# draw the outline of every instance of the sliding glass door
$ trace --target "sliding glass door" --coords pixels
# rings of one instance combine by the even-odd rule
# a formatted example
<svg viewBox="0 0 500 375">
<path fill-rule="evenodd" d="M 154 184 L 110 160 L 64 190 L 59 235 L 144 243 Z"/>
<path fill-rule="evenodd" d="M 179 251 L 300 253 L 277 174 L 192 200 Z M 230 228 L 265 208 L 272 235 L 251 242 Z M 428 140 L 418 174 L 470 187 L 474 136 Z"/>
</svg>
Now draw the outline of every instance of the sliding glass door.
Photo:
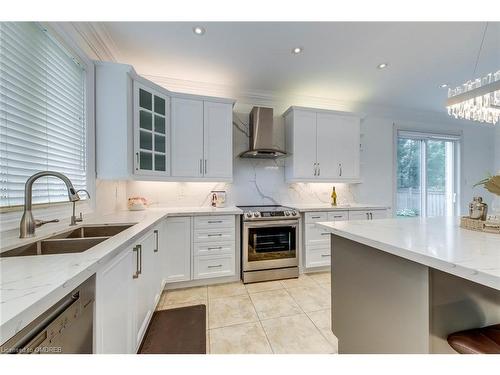
<svg viewBox="0 0 500 375">
<path fill-rule="evenodd" d="M 458 215 L 458 194 L 459 136 L 411 132 L 399 130 L 397 138 L 396 167 L 396 216 L 424 216 L 428 217 L 439 216 L 451 216 Z"/>
</svg>

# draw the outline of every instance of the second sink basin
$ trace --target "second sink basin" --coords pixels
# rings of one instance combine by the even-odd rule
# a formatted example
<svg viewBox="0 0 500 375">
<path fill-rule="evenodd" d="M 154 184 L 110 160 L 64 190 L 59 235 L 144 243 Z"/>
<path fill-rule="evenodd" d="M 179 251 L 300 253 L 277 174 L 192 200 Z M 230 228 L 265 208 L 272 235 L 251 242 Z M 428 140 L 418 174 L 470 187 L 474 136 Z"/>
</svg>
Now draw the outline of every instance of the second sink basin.
<svg viewBox="0 0 500 375">
<path fill-rule="evenodd" d="M 65 232 L 59 235 L 50 238 L 50 239 L 59 238 L 78 238 L 101 237 L 110 237 L 115 235 L 132 226 L 134 224 L 127 224 L 125 225 L 109 225 L 83 226 L 79 228 Z"/>
</svg>

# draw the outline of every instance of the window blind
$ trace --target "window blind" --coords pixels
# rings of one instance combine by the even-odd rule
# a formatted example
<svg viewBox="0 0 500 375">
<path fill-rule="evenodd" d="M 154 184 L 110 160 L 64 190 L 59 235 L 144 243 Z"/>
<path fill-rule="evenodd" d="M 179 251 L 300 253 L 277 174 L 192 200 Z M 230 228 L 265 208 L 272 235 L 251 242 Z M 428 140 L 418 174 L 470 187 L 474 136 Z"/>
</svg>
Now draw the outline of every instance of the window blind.
<svg viewBox="0 0 500 375">
<path fill-rule="evenodd" d="M 1 179 L 0 207 L 18 206 L 24 204 L 24 185 L 28 177 L 37 172 L 45 170 L 51 170 L 63 173 L 70 179 L 76 189 L 87 188 L 85 98 L 85 73 L 83 65 L 37 23 L 25 23 L 1 22 L 0 27 L 0 168 Z M 67 189 L 61 181 L 52 177 L 46 177 L 38 180 L 33 186 L 33 204 L 61 202 L 68 200 Z"/>
</svg>

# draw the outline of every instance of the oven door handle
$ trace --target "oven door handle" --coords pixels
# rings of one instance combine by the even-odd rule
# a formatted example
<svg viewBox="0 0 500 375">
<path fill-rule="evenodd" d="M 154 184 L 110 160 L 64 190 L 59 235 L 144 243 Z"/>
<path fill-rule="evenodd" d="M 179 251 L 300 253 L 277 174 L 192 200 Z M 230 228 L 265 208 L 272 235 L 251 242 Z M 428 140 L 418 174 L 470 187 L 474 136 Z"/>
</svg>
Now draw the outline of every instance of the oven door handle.
<svg viewBox="0 0 500 375">
<path fill-rule="evenodd" d="M 281 221 L 270 221 L 248 222 L 244 222 L 244 228 L 252 228 L 271 227 L 282 227 L 284 226 L 289 227 L 296 228 L 298 224 L 298 220 L 283 220 Z"/>
</svg>

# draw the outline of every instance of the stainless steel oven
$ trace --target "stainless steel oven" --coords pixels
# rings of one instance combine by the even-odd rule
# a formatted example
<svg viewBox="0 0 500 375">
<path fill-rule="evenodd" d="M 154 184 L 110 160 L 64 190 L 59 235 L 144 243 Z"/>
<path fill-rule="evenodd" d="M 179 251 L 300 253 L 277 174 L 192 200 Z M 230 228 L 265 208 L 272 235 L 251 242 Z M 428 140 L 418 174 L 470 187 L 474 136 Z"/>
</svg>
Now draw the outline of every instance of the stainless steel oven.
<svg viewBox="0 0 500 375">
<path fill-rule="evenodd" d="M 299 223 L 298 214 L 293 210 L 278 206 L 264 206 L 257 211 L 255 207 L 251 207 L 252 211 L 244 211 L 242 229 L 242 277 L 244 283 L 298 277 L 299 231 Z"/>
</svg>

